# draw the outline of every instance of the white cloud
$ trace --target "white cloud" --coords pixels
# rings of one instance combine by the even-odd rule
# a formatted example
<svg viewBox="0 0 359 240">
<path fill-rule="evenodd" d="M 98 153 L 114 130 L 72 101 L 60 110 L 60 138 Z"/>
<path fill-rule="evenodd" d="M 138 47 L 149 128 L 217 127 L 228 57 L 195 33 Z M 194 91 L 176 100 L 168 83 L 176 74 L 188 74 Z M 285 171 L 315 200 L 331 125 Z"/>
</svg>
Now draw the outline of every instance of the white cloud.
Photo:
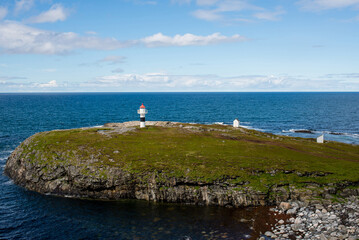
<svg viewBox="0 0 359 240">
<path fill-rule="evenodd" d="M 240 0 L 224 0 L 218 2 L 216 11 L 221 12 L 236 12 L 246 10 L 253 10 L 251 11 L 259 10 L 263 10 L 263 8 L 250 4 L 246 1 Z"/>
<path fill-rule="evenodd" d="M 193 12 L 192 13 L 193 16 L 199 19 L 205 20 L 208 21 L 216 21 L 222 19 L 222 15 L 217 12 L 214 10 L 208 10 L 200 9 Z"/>
<path fill-rule="evenodd" d="M 315 11 L 333 9 L 339 8 L 354 7 L 359 7 L 359 0 L 301 0 L 297 2 L 301 7 L 304 10 Z"/>
<path fill-rule="evenodd" d="M 229 76 L 207 75 L 175 75 L 164 73 L 148 73 L 146 74 L 117 74 L 99 77 L 92 81 L 80 84 L 81 88 L 105 91 L 112 91 L 116 89 L 123 91 L 213 91 L 289 91 L 352 91 L 359 90 L 359 82 L 357 78 L 351 78 L 338 81 L 337 79 L 324 76 L 315 77 L 279 75 L 249 75 Z"/>
<path fill-rule="evenodd" d="M 17 0 L 15 3 L 15 13 L 17 13 L 21 11 L 27 11 L 32 8 L 32 7 L 34 4 L 34 0 Z"/>
<path fill-rule="evenodd" d="M 28 19 L 28 22 L 35 23 L 40 23 L 51 22 L 62 21 L 66 20 L 66 19 L 68 15 L 68 11 L 60 4 L 55 4 L 47 11 L 43 12 L 37 16 L 31 17 L 32 18 Z"/>
<path fill-rule="evenodd" d="M 27 79 L 25 77 L 13 76 L 0 76 L 0 80 L 6 81 L 5 80 L 7 81 L 12 80 L 18 80 Z"/>
<path fill-rule="evenodd" d="M 244 41 L 247 39 L 239 35 L 234 35 L 229 37 L 221 35 L 220 33 L 216 33 L 206 36 L 200 36 L 187 33 L 183 35 L 176 35 L 172 37 L 164 35 L 162 33 L 158 33 L 151 36 L 142 39 L 141 42 L 145 44 L 146 46 L 151 47 L 174 46 L 207 45 L 211 44 L 215 44 L 227 42 L 233 42 Z"/>
<path fill-rule="evenodd" d="M 164 83 L 168 83 L 169 81 L 169 76 L 163 73 L 148 73 L 143 75 L 139 74 L 120 74 L 105 76 L 98 78 L 98 83 L 109 84 L 115 84 L 130 83 L 132 82 L 137 84 L 144 83 L 151 83 L 149 84 L 158 83 L 162 84 Z"/>
<path fill-rule="evenodd" d="M 148 92 L 169 91 L 218 91 L 269 91 L 267 92 L 276 91 L 359 91 L 359 73 L 330 74 L 319 76 L 310 76 L 268 75 L 248 75 L 230 76 L 208 75 L 180 75 L 168 74 L 164 72 L 152 72 L 154 73 L 136 74 L 123 74 L 119 73 L 95 78 L 93 81 L 81 82 L 58 83 L 56 80 L 40 83 L 32 82 L 28 80 L 21 82 L 17 79 L 25 79 L 20 77 L 16 77 L 0 76 L 1 91 L 5 92 L 22 91 L 34 92 L 39 91 L 113 91 L 144 91 Z"/>
<path fill-rule="evenodd" d="M 149 89 L 176 90 L 185 90 L 189 91 L 200 90 L 213 90 L 218 91 L 222 90 L 227 91 L 233 90 L 254 89 L 275 89 L 287 86 L 288 84 L 288 77 L 282 76 L 273 76 L 251 75 L 245 76 L 223 77 L 216 75 L 172 75 L 164 73 L 148 73 L 146 74 L 118 74 L 99 77 L 94 81 L 83 84 L 87 86 L 107 87 L 109 88 L 114 87 L 129 88 L 129 89 L 138 87 L 140 89 L 145 90 Z"/>
<path fill-rule="evenodd" d="M 122 56 L 108 56 L 104 58 L 99 60 L 98 62 L 100 63 L 102 62 L 106 62 L 110 64 L 124 63 L 126 59 L 126 57 Z"/>
<path fill-rule="evenodd" d="M 8 12 L 7 8 L 3 7 L 0 6 L 0 20 L 1 20 L 6 17 L 6 16 Z"/>
<path fill-rule="evenodd" d="M 51 88 L 58 87 L 58 85 L 56 81 L 57 80 L 52 80 L 46 83 L 36 83 L 33 85 L 34 87 L 45 88 Z"/>
<path fill-rule="evenodd" d="M 269 88 L 275 88 L 279 86 L 282 87 L 286 85 L 287 85 L 288 76 L 260 75 L 251 75 L 247 76 L 241 76 L 229 78 L 228 84 L 238 87 L 250 87 L 255 86 L 258 88 L 264 89 Z"/>
<path fill-rule="evenodd" d="M 11 92 L 16 91 L 26 92 L 49 91 L 60 89 L 65 89 L 62 87 L 66 87 L 66 85 L 57 83 L 56 80 L 52 80 L 48 82 L 44 83 L 30 82 L 23 82 L 3 81 L 0 77 L 0 84 L 2 84 L 4 88 L 2 91 L 6 90 Z"/>
<path fill-rule="evenodd" d="M 196 10 L 191 13 L 196 18 L 208 21 L 236 22 L 251 22 L 255 19 L 274 21 L 279 19 L 279 16 L 286 12 L 280 8 L 278 8 L 274 11 L 270 11 L 258 6 L 251 4 L 247 1 L 243 0 L 197 0 L 196 4 L 201 8 Z"/>
<path fill-rule="evenodd" d="M 280 8 L 275 11 L 266 11 L 258 12 L 254 14 L 254 17 L 261 20 L 276 21 L 280 19 L 280 16 L 286 13 L 283 9 Z"/>
<path fill-rule="evenodd" d="M 93 49 L 110 50 L 125 47 L 126 43 L 117 40 L 112 38 L 101 38 L 89 36 L 80 36 L 72 32 L 66 32 L 60 33 L 33 28 L 13 21 L 7 21 L 3 22 L 0 22 L 0 46 L 6 53 L 23 54 L 62 54 L 67 53 L 76 49 Z"/>
<path fill-rule="evenodd" d="M 112 50 L 126 47 L 141 46 L 150 47 L 204 45 L 243 41 L 247 39 L 239 35 L 227 36 L 216 33 L 206 36 L 200 36 L 192 34 L 176 35 L 172 37 L 164 35 L 160 33 L 138 40 L 120 41 L 114 38 L 101 38 L 93 36 L 81 36 L 72 32 L 57 32 L 47 31 L 36 28 L 30 27 L 20 23 L 11 21 L 0 22 L 0 46 L 6 53 L 19 54 L 65 54 L 78 49 Z M 112 61 L 115 59 L 106 59 Z"/>
</svg>

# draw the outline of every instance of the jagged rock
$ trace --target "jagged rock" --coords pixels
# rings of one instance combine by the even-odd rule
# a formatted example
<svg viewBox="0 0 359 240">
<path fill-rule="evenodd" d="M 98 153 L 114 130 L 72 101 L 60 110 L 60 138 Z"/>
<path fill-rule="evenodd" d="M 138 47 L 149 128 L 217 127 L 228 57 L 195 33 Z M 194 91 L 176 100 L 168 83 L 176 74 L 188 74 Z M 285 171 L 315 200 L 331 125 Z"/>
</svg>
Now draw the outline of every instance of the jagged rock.
<svg viewBox="0 0 359 240">
<path fill-rule="evenodd" d="M 281 202 L 279 206 L 279 208 L 280 208 L 284 211 L 290 209 L 291 208 L 291 204 L 287 202 Z"/>
<path fill-rule="evenodd" d="M 320 240 L 328 240 L 322 232 L 320 235 Z"/>
<path fill-rule="evenodd" d="M 295 214 L 297 210 L 297 208 L 291 208 L 293 209 L 288 209 L 286 213 L 289 214 Z"/>
<path fill-rule="evenodd" d="M 299 231 L 300 227 L 300 224 L 295 224 L 297 223 L 293 224 L 292 223 L 291 227 L 293 231 Z"/>
</svg>

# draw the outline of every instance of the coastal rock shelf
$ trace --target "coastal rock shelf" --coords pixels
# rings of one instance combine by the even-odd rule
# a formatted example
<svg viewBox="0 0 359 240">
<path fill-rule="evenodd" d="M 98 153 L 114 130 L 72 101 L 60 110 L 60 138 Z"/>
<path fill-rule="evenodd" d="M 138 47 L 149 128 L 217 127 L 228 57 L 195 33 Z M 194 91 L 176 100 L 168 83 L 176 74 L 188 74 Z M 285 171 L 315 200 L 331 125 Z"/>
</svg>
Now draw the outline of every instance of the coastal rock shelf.
<svg viewBox="0 0 359 240">
<path fill-rule="evenodd" d="M 111 200 L 127 198 L 158 201 L 234 207 L 278 204 L 283 201 L 298 200 L 305 202 L 325 202 L 336 201 L 346 197 L 359 195 L 359 146 L 333 142 L 318 144 L 312 139 L 295 138 L 270 134 L 247 129 L 221 125 L 207 125 L 166 122 L 146 122 L 147 127 L 140 130 L 138 122 L 106 123 L 103 127 L 62 130 L 38 133 L 28 138 L 10 155 L 4 171 L 15 183 L 28 189 L 41 193 L 72 197 Z"/>
</svg>

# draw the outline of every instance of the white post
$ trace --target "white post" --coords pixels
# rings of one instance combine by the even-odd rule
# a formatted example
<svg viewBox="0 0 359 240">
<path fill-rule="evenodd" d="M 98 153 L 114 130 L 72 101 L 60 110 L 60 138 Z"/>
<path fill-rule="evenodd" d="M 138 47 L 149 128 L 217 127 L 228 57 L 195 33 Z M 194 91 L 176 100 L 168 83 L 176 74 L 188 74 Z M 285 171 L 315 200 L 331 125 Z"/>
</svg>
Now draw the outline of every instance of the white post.
<svg viewBox="0 0 359 240">
<path fill-rule="evenodd" d="M 324 143 L 324 134 L 318 137 L 317 138 L 317 143 Z"/>
<path fill-rule="evenodd" d="M 237 119 L 236 118 L 233 122 L 233 127 L 238 128 L 239 128 L 240 121 Z"/>
</svg>

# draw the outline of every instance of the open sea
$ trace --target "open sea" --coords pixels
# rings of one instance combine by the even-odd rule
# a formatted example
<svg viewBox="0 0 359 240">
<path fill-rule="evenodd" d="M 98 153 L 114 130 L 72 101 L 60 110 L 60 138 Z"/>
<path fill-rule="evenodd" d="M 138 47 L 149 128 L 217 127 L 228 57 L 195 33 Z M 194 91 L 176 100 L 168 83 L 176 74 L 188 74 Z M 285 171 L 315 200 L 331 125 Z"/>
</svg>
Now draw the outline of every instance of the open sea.
<svg viewBox="0 0 359 240">
<path fill-rule="evenodd" d="M 109 122 L 119 122 L 139 120 L 137 109 L 143 103 L 149 111 L 145 120 L 174 121 L 181 122 L 231 124 L 236 117 L 240 120 L 242 126 L 276 134 L 315 138 L 325 133 L 325 139 L 359 145 L 359 93 L 39 93 L 29 94 L 20 94 L 0 94 L 0 170 L 2 174 L 8 155 L 26 138 L 37 132 L 58 129 L 63 129 L 102 125 Z M 80 200 L 42 195 L 25 190 L 15 185 L 6 176 L 0 174 L 0 239 L 217 239 L 227 237 L 227 239 L 252 239 L 259 236 L 259 232 L 267 229 L 266 224 L 274 221 L 267 208 L 232 209 L 216 207 L 205 207 L 127 200 L 112 202 Z M 312 133 L 297 133 L 296 130 L 308 130 Z"/>
</svg>

